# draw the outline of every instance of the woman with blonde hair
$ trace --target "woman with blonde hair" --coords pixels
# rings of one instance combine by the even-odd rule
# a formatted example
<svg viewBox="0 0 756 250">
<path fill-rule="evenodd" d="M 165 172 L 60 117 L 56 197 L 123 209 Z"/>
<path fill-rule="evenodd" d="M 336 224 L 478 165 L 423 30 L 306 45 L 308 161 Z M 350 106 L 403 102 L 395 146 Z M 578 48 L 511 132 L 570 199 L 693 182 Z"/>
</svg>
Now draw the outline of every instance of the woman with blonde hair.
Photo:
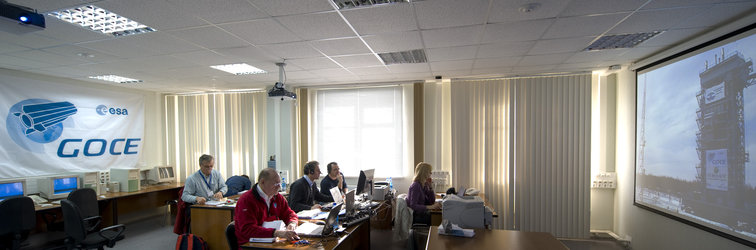
<svg viewBox="0 0 756 250">
<path fill-rule="evenodd" d="M 435 193 L 432 187 L 432 181 L 431 177 L 432 167 L 429 163 L 421 162 L 415 168 L 415 176 L 413 182 L 409 188 L 406 203 L 413 211 L 413 223 L 417 223 L 430 224 L 430 215 L 428 210 L 441 209 L 441 203 L 435 202 Z"/>
</svg>

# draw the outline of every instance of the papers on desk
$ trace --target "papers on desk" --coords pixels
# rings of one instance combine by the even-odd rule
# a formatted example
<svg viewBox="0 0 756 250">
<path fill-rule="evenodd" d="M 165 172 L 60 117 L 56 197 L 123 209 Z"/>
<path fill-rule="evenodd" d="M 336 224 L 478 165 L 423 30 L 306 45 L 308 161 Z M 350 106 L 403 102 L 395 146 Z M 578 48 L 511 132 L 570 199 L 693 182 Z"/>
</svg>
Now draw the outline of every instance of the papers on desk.
<svg viewBox="0 0 756 250">
<path fill-rule="evenodd" d="M 281 220 L 274 220 L 276 221 L 263 222 L 262 227 L 266 228 L 270 228 L 276 230 L 285 230 L 285 226 L 283 221 Z"/>
<path fill-rule="evenodd" d="M 217 201 L 209 200 L 211 201 L 206 201 L 205 204 L 206 205 L 216 206 L 225 204 L 225 202 L 223 201 Z"/>
<path fill-rule="evenodd" d="M 450 230 L 445 230 L 443 225 L 439 225 L 438 229 L 438 233 L 442 235 L 446 235 L 462 237 L 466 237 L 470 238 L 474 236 L 475 234 L 473 229 L 463 229 L 456 225 L 452 225 L 452 229 Z"/>
<path fill-rule="evenodd" d="M 313 223 L 307 222 L 305 222 L 298 226 L 295 230 L 295 232 L 299 235 L 307 236 L 308 235 L 322 235 L 322 232 L 324 228 L 324 225 L 318 225 Z"/>
<path fill-rule="evenodd" d="M 319 210 L 321 209 L 313 209 L 311 210 L 306 210 L 300 211 L 297 215 L 299 219 L 307 219 L 324 220 L 328 217 L 329 213 L 330 212 L 326 212 Z M 339 216 L 347 214 L 346 213 L 346 209 L 341 209 L 338 214 Z"/>
<path fill-rule="evenodd" d="M 274 237 L 272 238 L 250 238 L 249 242 L 258 243 L 272 243 L 274 242 L 276 238 Z"/>
</svg>

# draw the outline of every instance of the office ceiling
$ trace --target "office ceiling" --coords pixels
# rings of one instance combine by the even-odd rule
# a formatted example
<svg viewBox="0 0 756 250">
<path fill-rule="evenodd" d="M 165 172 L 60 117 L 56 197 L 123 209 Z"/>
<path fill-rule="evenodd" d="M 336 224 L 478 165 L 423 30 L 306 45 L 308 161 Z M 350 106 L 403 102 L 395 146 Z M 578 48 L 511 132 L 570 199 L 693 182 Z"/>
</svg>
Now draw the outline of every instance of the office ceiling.
<svg viewBox="0 0 756 250">
<path fill-rule="evenodd" d="M 91 3 L 154 28 L 157 32 L 115 37 L 92 31 L 46 16 L 47 29 L 21 35 L 0 32 L 0 67 L 91 82 L 169 93 L 259 88 L 272 86 L 279 78 L 276 62 L 286 61 L 287 87 L 384 82 L 402 82 L 432 79 L 436 76 L 452 78 L 509 76 L 596 70 L 641 59 L 756 10 L 756 1 L 748 0 L 493 0 L 426 0 L 351 9 L 337 10 L 329 0 L 111 0 L 97 1 L 75 0 L 11 0 L 7 2 L 37 9 L 41 14 Z M 582 50 L 601 35 L 633 33 L 664 31 L 635 48 L 586 52 Z M 375 53 L 404 51 L 424 48 L 428 63 L 384 65 Z M 209 65 L 247 63 L 269 72 L 264 74 L 239 76 L 213 69 Z M 86 78 L 107 73 L 144 80 L 140 83 L 116 84 Z M 541 6 L 527 13 L 519 9 L 530 2 Z"/>
</svg>

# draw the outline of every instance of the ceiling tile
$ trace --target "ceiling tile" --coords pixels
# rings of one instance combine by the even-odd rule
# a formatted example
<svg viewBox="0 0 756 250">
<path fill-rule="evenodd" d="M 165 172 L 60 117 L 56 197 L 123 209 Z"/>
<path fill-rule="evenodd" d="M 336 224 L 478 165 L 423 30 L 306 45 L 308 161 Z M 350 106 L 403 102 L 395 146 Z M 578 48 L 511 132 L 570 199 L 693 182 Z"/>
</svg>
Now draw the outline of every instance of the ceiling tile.
<svg viewBox="0 0 756 250">
<path fill-rule="evenodd" d="M 39 71 L 43 72 L 48 75 L 64 77 L 83 77 L 95 75 L 88 69 L 76 66 L 65 66 L 61 67 L 53 67 L 49 68 L 39 69 Z"/>
<path fill-rule="evenodd" d="M 251 3 L 270 15 L 277 16 L 299 14 L 327 11 L 333 11 L 334 10 L 330 3 L 326 0 L 277 0 L 273 1 L 267 0 L 251 0 Z"/>
<path fill-rule="evenodd" d="M 474 68 L 502 68 L 515 66 L 523 57 L 497 57 L 499 58 L 494 58 L 476 59 L 474 63 Z"/>
<path fill-rule="evenodd" d="M 265 45 L 260 45 L 259 48 L 265 50 L 286 60 L 298 58 L 305 58 L 322 56 L 323 55 L 316 50 L 307 42 L 294 42 L 292 43 L 288 43 Z"/>
<path fill-rule="evenodd" d="M 318 57 L 316 58 L 295 59 L 287 60 L 286 62 L 297 66 L 305 70 L 315 70 L 322 69 L 339 68 L 339 66 L 335 63 L 329 59 L 325 57 Z"/>
<path fill-rule="evenodd" d="M 583 51 L 576 53 L 564 62 L 567 63 L 582 63 L 596 61 L 617 60 L 615 59 L 621 58 L 620 55 L 631 49 L 609 49 L 611 50 L 589 51 Z"/>
<path fill-rule="evenodd" d="M 652 1 L 648 4 L 643 7 L 642 10 L 658 9 L 663 8 L 674 8 L 688 6 L 695 6 L 710 5 L 714 4 L 729 1 L 733 1 L 731 0 L 673 0 L 665 0 L 661 1 L 657 0 L 656 1 Z M 738 1 L 740 0 L 733 0 Z"/>
<path fill-rule="evenodd" d="M 717 4 L 710 6 L 698 7 L 699 12 L 686 17 L 671 28 L 685 28 L 708 27 L 713 27 L 719 25 L 725 24 L 735 18 L 751 14 L 756 12 L 756 1 L 745 1 L 747 2 Z"/>
<path fill-rule="evenodd" d="M 329 78 L 333 77 L 344 76 L 352 75 L 350 72 L 345 69 L 341 68 L 338 68 L 334 69 L 325 69 L 314 71 L 310 71 L 314 74 L 321 77 L 325 77 Z"/>
<path fill-rule="evenodd" d="M 525 4 L 533 3 L 533 0 L 510 0 L 508 1 L 492 1 L 493 4 L 490 11 L 489 23 L 510 22 L 539 19 L 551 18 L 555 17 L 564 10 L 567 4 L 572 1 L 556 0 L 540 0 L 536 3 L 541 3 L 541 6 L 530 12 L 523 12 L 518 9 Z"/>
<path fill-rule="evenodd" d="M 558 16 L 565 17 L 599 14 L 611 14 L 621 12 L 630 12 L 635 10 L 647 1 L 610 0 L 581 0 L 579 1 L 570 1 L 564 10 Z M 655 0 L 650 2 L 656 2 Z"/>
<path fill-rule="evenodd" d="M 277 66 L 274 65 L 274 62 L 281 61 L 277 56 L 273 55 L 266 51 L 260 49 L 253 46 L 246 46 L 248 47 L 229 48 L 219 49 L 213 50 L 218 53 L 226 56 L 230 58 L 237 58 L 242 62 L 258 64 L 264 64 L 273 68 L 277 70 Z M 255 65 L 256 67 L 260 68 L 259 66 Z"/>
<path fill-rule="evenodd" d="M 477 58 L 487 58 L 506 57 L 521 56 L 526 54 L 532 48 L 536 41 L 530 41 L 528 42 L 504 42 L 488 44 L 480 45 L 477 54 Z"/>
<path fill-rule="evenodd" d="M 434 62 L 430 62 L 431 69 L 433 72 L 448 71 L 470 70 L 471 69 L 473 64 L 473 60 L 458 60 L 456 61 L 450 61 Z"/>
<path fill-rule="evenodd" d="M 63 41 L 67 43 L 73 43 L 106 39 L 110 39 L 114 36 L 107 34 L 101 32 L 83 28 L 81 26 L 65 22 L 58 19 L 47 16 L 45 20 L 46 29 L 36 32 L 34 34 L 45 36 L 57 40 Z"/>
<path fill-rule="evenodd" d="M 163 32 L 152 32 L 141 34 L 128 36 L 117 38 L 122 43 L 126 43 L 130 45 L 155 52 L 155 54 L 167 54 L 194 51 L 203 49 L 203 48 L 191 43 L 168 34 Z"/>
<path fill-rule="evenodd" d="M 646 58 L 651 56 L 663 50 L 663 48 L 661 47 L 638 47 L 630 50 L 622 54 L 620 58 L 621 58 L 627 61 L 634 61 Z"/>
<path fill-rule="evenodd" d="M 551 39 L 552 40 L 538 40 L 528 53 L 528 55 L 536 55 L 556 53 L 567 52 L 576 52 L 581 51 L 587 47 L 596 37 L 579 37 L 577 38 Z"/>
<path fill-rule="evenodd" d="M 463 77 L 468 76 L 471 74 L 471 70 L 444 70 L 442 71 L 433 71 L 432 74 L 436 76 L 449 77 Z"/>
<path fill-rule="evenodd" d="M 0 64 L 6 67 L 13 69 L 32 69 L 39 68 L 54 67 L 58 65 L 50 63 L 18 57 L 7 55 L 0 55 Z M 42 57 L 41 60 L 45 60 Z M 7 67 L 12 66 L 14 67 Z"/>
<path fill-rule="evenodd" d="M 197 51 L 181 53 L 172 54 L 171 56 L 199 65 L 207 67 L 213 65 L 228 64 L 237 62 L 238 59 L 208 50 L 200 50 L 202 51 Z"/>
<path fill-rule="evenodd" d="M 693 37 L 706 31 L 706 28 L 693 28 L 689 29 L 679 29 L 669 30 L 665 31 L 638 45 L 638 47 L 655 47 L 672 46 L 688 40 Z"/>
<path fill-rule="evenodd" d="M 240 38 L 257 45 L 264 44 L 283 43 L 287 42 L 302 41 L 298 37 L 281 25 L 275 20 L 271 18 L 264 19 L 261 19 L 235 23 L 220 25 L 221 28 L 240 37 Z"/>
<path fill-rule="evenodd" d="M 155 52 L 147 49 L 132 45 L 131 44 L 120 39 L 113 39 L 109 40 L 106 40 L 76 44 L 79 46 L 93 50 L 112 55 L 122 58 L 129 58 L 147 56 L 151 56 L 156 54 Z"/>
<path fill-rule="evenodd" d="M 546 65 L 559 64 L 563 62 L 572 55 L 575 53 L 561 53 L 559 54 L 533 55 L 524 56 L 519 62 L 516 66 L 529 66 Z"/>
<path fill-rule="evenodd" d="M 0 31 L 0 42 L 7 43 L 28 48 L 38 49 L 56 46 L 66 44 L 65 41 L 47 37 L 31 33 L 20 35 L 12 34 Z"/>
<path fill-rule="evenodd" d="M 382 66 L 383 62 L 374 55 L 372 54 L 364 54 L 362 55 L 354 55 L 342 56 L 332 57 L 333 61 L 334 60 L 346 68 L 359 67 L 378 66 Z"/>
<path fill-rule="evenodd" d="M 372 49 L 377 53 L 390 52 L 394 52 L 417 49 L 423 48 L 420 32 L 414 31 L 407 32 L 364 36 L 363 38 Z"/>
<path fill-rule="evenodd" d="M 76 56 L 88 62 L 94 62 L 92 63 L 109 61 L 118 60 L 119 58 L 113 55 L 90 49 L 78 46 L 72 45 L 64 45 L 43 49 L 41 50 L 63 56 Z"/>
<path fill-rule="evenodd" d="M 385 33 L 390 32 L 406 31 L 417 30 L 418 28 L 412 6 L 409 4 L 390 4 L 369 8 L 359 8 L 344 10 L 341 12 L 360 35 Z"/>
<path fill-rule="evenodd" d="M 414 3 L 418 21 L 421 29 L 429 29 L 477 25 L 482 24 L 487 20 L 484 19 L 489 8 L 489 1 L 485 0 L 468 0 L 464 1 L 450 0 L 435 0 L 433 1 L 421 1 Z"/>
<path fill-rule="evenodd" d="M 297 80 L 308 79 L 317 78 L 319 77 L 308 71 L 287 71 L 286 74 L 286 79 L 287 81 L 292 80 Z"/>
<path fill-rule="evenodd" d="M 479 76 L 481 76 L 498 77 L 505 76 L 511 71 L 511 67 L 499 67 L 495 68 L 474 68 L 471 73 L 471 74 Z"/>
<path fill-rule="evenodd" d="M 311 42 L 312 46 L 329 56 L 333 56 L 355 54 L 362 54 L 371 52 L 365 44 L 358 38 L 347 38 L 343 39 L 336 39 L 313 41 Z"/>
<path fill-rule="evenodd" d="M 417 63 L 415 64 L 401 64 L 387 65 L 388 69 L 390 70 L 392 74 L 415 73 L 424 73 L 422 72 L 429 73 L 430 71 L 430 65 L 427 63 Z"/>
<path fill-rule="evenodd" d="M 474 26 L 469 26 L 465 27 L 451 28 L 428 30 L 422 30 L 423 41 L 425 42 L 426 48 L 451 47 L 458 46 L 474 45 L 478 43 L 483 29 L 483 25 L 478 25 Z"/>
<path fill-rule="evenodd" d="M 546 39 L 553 38 L 581 37 L 584 36 L 596 36 L 601 34 L 607 30 L 627 15 L 625 14 L 608 14 L 610 15 L 587 16 L 563 18 L 557 19 L 555 23 L 548 29 L 542 38 Z"/>
<path fill-rule="evenodd" d="M 553 65 L 539 65 L 538 67 L 530 66 L 518 66 L 512 67 L 512 73 L 515 74 L 521 75 L 528 74 L 540 74 L 545 72 L 549 72 L 553 71 L 556 67 L 557 65 L 555 64 Z"/>
<path fill-rule="evenodd" d="M 474 58 L 478 48 L 478 46 L 461 46 L 459 47 L 454 47 L 434 48 L 426 50 L 426 54 L 428 58 L 428 61 L 440 61 L 455 60 L 472 59 Z"/>
<path fill-rule="evenodd" d="M 176 10 L 174 4 L 167 1 L 143 0 L 131 0 L 127 1 L 98 1 L 95 5 L 153 28 L 162 31 L 206 25 L 206 22 L 191 15 L 188 15 L 180 11 Z"/>
<path fill-rule="evenodd" d="M 699 10 L 692 8 L 678 8 L 676 9 L 670 9 L 635 12 L 622 22 L 609 31 L 609 34 L 626 34 L 644 32 L 659 31 L 668 29 L 674 26 L 688 17 L 697 13 Z"/>
<path fill-rule="evenodd" d="M 487 24 L 484 31 L 483 42 L 517 41 L 527 41 L 539 39 L 554 21 L 554 19 L 542 19 L 540 20 L 535 20 L 510 23 L 505 23 Z"/>
<path fill-rule="evenodd" d="M 8 53 L 8 55 L 24 58 L 36 58 L 44 60 L 44 62 L 58 66 L 62 66 L 89 63 L 81 57 L 75 55 L 65 56 L 55 54 L 39 50 L 26 50 L 28 51 L 23 51 Z"/>
<path fill-rule="evenodd" d="M 391 72 L 389 71 L 387 67 L 383 66 L 372 66 L 372 67 L 350 68 L 348 68 L 349 71 L 360 76 L 369 75 L 376 75 L 389 76 Z"/>
<path fill-rule="evenodd" d="M 25 50 L 29 50 L 29 48 L 24 47 L 8 43 L 0 42 L 0 54 L 11 52 L 21 51 Z"/>
<path fill-rule="evenodd" d="M 168 0 L 168 2 L 172 2 L 174 10 L 175 10 L 186 15 L 191 15 L 211 23 L 221 23 L 262 18 L 269 16 L 253 6 L 247 0 L 225 0 L 221 3 L 216 1 L 198 0 Z"/>
<path fill-rule="evenodd" d="M 322 13 L 301 15 L 277 17 L 275 18 L 283 25 L 293 32 L 293 33 L 306 40 L 311 40 L 347 37 L 355 36 L 354 32 L 349 28 L 341 17 L 336 12 L 330 12 L 326 13 Z"/>
<path fill-rule="evenodd" d="M 231 35 L 225 31 L 216 27 L 209 26 L 205 27 L 195 28 L 173 31 L 169 31 L 169 33 L 177 37 L 204 47 L 210 49 L 236 47 L 248 46 L 248 43 Z"/>
</svg>

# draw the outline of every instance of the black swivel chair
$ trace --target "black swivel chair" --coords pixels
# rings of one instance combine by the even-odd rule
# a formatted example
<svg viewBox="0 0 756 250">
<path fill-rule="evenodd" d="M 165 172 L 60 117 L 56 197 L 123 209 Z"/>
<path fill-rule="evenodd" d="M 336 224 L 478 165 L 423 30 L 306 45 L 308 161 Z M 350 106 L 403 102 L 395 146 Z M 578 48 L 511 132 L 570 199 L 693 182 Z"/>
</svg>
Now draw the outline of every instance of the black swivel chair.
<svg viewBox="0 0 756 250">
<path fill-rule="evenodd" d="M 82 189 L 77 189 L 69 193 L 67 200 L 71 201 L 78 207 L 85 222 L 85 226 L 88 232 L 92 232 L 97 230 L 102 221 L 101 217 L 99 213 L 99 207 L 97 197 L 95 190 L 88 188 L 80 188 Z"/>
<path fill-rule="evenodd" d="M 232 250 L 237 250 L 238 248 L 238 243 L 237 238 L 235 234 L 235 223 L 236 222 L 232 221 L 227 226 L 225 230 L 226 237 L 229 245 L 229 249 Z"/>
<path fill-rule="evenodd" d="M 26 239 L 30 230 L 34 228 L 36 224 L 36 217 L 34 204 L 32 199 L 28 197 L 15 197 L 4 200 L 0 202 L 0 214 L 3 218 L 0 223 L 0 249 L 19 249 L 22 241 Z"/>
<path fill-rule="evenodd" d="M 72 249 L 76 248 L 83 249 L 92 249 L 96 248 L 100 250 L 104 249 L 105 246 L 112 248 L 116 242 L 125 238 L 122 234 L 125 229 L 123 224 L 116 225 L 104 228 L 96 232 L 88 232 L 85 226 L 85 219 L 77 205 L 68 200 L 61 200 L 61 205 L 64 218 L 64 230 L 67 236 L 65 241 L 67 249 Z"/>
</svg>

